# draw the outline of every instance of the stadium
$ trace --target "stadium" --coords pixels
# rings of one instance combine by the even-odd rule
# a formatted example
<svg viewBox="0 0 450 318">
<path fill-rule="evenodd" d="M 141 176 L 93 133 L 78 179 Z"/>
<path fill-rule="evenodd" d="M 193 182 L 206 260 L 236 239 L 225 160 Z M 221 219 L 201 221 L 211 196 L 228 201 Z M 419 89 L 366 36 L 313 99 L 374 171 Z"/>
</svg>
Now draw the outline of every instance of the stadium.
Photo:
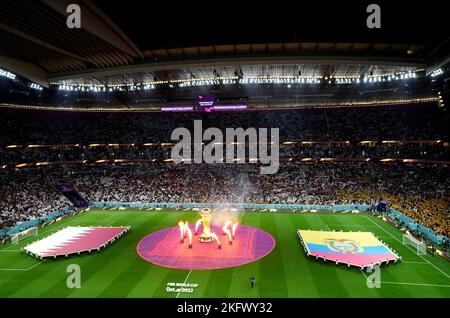
<svg viewBox="0 0 450 318">
<path fill-rule="evenodd" d="M 181 24 L 166 36 L 156 21 L 144 33 L 142 23 L 149 11 L 132 4 L 126 7 L 107 1 L 2 0 L 0 6 L 0 298 L 346 298 L 450 298 L 450 136 L 449 95 L 450 43 L 448 35 L 421 34 L 413 27 L 411 36 L 399 35 L 389 30 L 374 37 L 348 32 L 354 25 L 347 21 L 345 36 L 293 36 L 261 29 L 262 37 L 230 25 L 230 33 L 189 33 L 197 26 Z M 365 29 L 370 10 L 356 8 Z M 183 9 L 171 18 L 182 21 Z"/>
</svg>

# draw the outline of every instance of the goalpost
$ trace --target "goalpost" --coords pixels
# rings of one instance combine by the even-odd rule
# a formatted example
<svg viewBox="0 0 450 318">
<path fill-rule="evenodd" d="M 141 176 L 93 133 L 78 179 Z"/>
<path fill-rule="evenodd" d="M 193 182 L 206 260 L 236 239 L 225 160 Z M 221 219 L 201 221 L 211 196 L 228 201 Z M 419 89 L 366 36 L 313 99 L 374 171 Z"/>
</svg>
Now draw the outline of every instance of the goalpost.
<svg viewBox="0 0 450 318">
<path fill-rule="evenodd" d="M 416 250 L 416 253 L 419 255 L 426 255 L 427 251 L 426 252 L 427 249 L 426 244 L 418 240 L 412 236 L 411 235 L 403 234 L 403 244 L 405 245 L 409 245 L 413 246 Z"/>
<path fill-rule="evenodd" d="M 19 232 L 15 234 L 11 237 L 11 243 L 13 244 L 17 244 L 22 240 L 29 237 L 33 237 L 38 235 L 38 227 L 32 227 L 20 232 Z"/>
</svg>

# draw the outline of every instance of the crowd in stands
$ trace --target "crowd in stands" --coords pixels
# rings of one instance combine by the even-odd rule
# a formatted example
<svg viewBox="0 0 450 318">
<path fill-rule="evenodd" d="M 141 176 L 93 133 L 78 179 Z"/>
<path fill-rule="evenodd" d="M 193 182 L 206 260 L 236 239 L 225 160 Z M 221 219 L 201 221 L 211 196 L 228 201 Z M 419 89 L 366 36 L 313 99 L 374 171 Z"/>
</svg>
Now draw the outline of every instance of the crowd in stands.
<svg viewBox="0 0 450 318">
<path fill-rule="evenodd" d="M 3 111 L 0 117 L 0 165 L 11 165 L 23 163 L 69 161 L 75 160 L 140 159 L 168 158 L 171 149 L 160 144 L 173 142 L 170 137 L 173 130 L 178 127 L 185 127 L 193 131 L 193 119 L 203 119 L 203 127 L 234 128 L 264 127 L 280 129 L 280 156 L 288 158 L 346 158 L 350 159 L 373 158 L 393 158 L 450 161 L 449 131 L 450 121 L 448 115 L 437 107 L 429 106 L 398 106 L 387 108 L 380 107 L 356 109 L 310 110 L 200 114 L 171 113 L 131 114 L 89 114 L 46 112 L 19 113 Z M 20 146 L 7 148 L 12 145 Z"/>
<path fill-rule="evenodd" d="M 15 172 L 12 176 L 2 176 L 0 180 L 0 192 L 1 196 L 0 205 L 0 228 L 10 227 L 22 222 L 45 216 L 53 212 L 57 212 L 72 204 L 55 190 L 42 174 L 43 173 L 36 172 L 23 176 Z"/>
<path fill-rule="evenodd" d="M 261 175 L 255 165 L 248 164 L 244 165 L 179 165 L 165 164 L 153 166 L 139 167 L 134 169 L 119 167 L 112 168 L 90 169 L 89 173 L 83 174 L 79 171 L 73 179 L 79 189 L 83 189 L 89 199 L 95 201 L 158 202 L 235 202 L 297 204 L 370 204 L 373 200 L 386 199 L 392 207 L 413 218 L 422 225 L 435 229 L 437 233 L 450 235 L 450 181 L 448 168 L 370 164 L 343 164 L 323 163 L 319 164 L 287 163 L 281 166 L 277 174 L 271 175 Z"/>
<path fill-rule="evenodd" d="M 450 236 L 450 177 L 448 165 L 419 165 L 385 164 L 368 162 L 360 163 L 304 162 L 283 162 L 277 174 L 260 176 L 257 164 L 185 164 L 177 165 L 159 162 L 135 165 L 65 165 L 17 170 L 0 169 L 0 228 L 47 214 L 70 204 L 53 186 L 59 183 L 72 183 L 89 201 L 156 202 L 226 202 L 316 204 L 370 203 L 383 197 L 393 207 L 440 234 Z M 0 117 L 0 166 L 29 162 L 117 159 L 139 159 L 168 158 L 170 149 L 159 146 L 145 146 L 141 144 L 168 142 L 173 128 L 185 127 L 193 131 L 193 119 L 203 119 L 204 128 L 211 127 L 280 127 L 280 141 L 324 141 L 329 143 L 312 144 L 281 144 L 280 156 L 291 157 L 334 158 L 401 158 L 449 161 L 449 118 L 438 109 L 430 106 L 406 108 L 402 107 L 376 108 L 200 114 L 61 114 L 57 113 L 41 114 L 39 119 L 26 115 L 8 114 Z M 9 145 L 35 145 L 80 144 L 84 146 L 62 147 L 5 147 Z M 433 143 L 382 143 L 383 140 L 438 141 Z M 91 143 L 118 144 L 136 144 L 133 146 L 112 146 L 88 147 Z M 374 144 L 361 144 L 361 141 L 378 141 Z"/>
<path fill-rule="evenodd" d="M 381 143 L 371 144 L 350 143 L 302 144 L 280 144 L 279 154 L 281 158 L 313 158 L 362 159 L 371 158 L 375 159 L 392 158 L 446 161 L 450 161 L 450 145 L 446 142 L 420 143 L 386 144 Z M 149 146 L 139 145 L 112 145 L 104 144 L 100 146 L 79 146 L 71 145 L 63 147 L 58 146 L 50 147 L 24 147 L 0 149 L 0 165 L 12 165 L 24 163 L 45 162 L 55 162 L 81 160 L 104 160 L 123 159 L 134 160 L 165 159 L 170 158 L 170 146 L 157 144 Z"/>
<path fill-rule="evenodd" d="M 50 186 L 37 182 L 37 174 L 41 180 L 44 173 L 54 184 L 71 182 L 88 200 L 98 202 L 137 202 L 148 203 L 153 202 L 270 203 L 293 204 L 369 204 L 382 198 L 388 201 L 390 206 L 413 218 L 417 222 L 433 229 L 439 234 L 450 236 L 450 181 L 448 168 L 436 166 L 420 166 L 371 163 L 283 163 L 277 173 L 272 175 L 260 175 L 258 166 L 254 164 L 185 164 L 159 163 L 140 165 L 82 165 L 64 166 L 42 169 L 36 168 L 21 172 L 23 176 L 29 175 L 33 177 L 24 181 L 18 181 L 0 188 L 2 195 L 6 195 L 6 200 L 1 205 L 4 220 L 17 215 L 16 221 L 25 220 L 28 213 L 30 217 L 36 217 L 68 204 Z"/>
<path fill-rule="evenodd" d="M 122 113 L 67 113 L 36 111 L 32 112 L 17 112 L 2 110 L 0 118 L 0 146 L 15 144 L 80 144 L 103 143 L 133 143 L 138 144 L 154 142 L 168 142 L 174 128 L 185 127 L 193 132 L 193 119 L 203 119 L 203 128 L 216 127 L 223 130 L 229 127 L 260 127 L 280 129 L 280 141 L 290 140 L 303 141 L 348 141 L 357 142 L 365 140 L 448 140 L 450 123 L 449 116 L 435 105 L 420 105 L 361 108 L 317 109 L 246 112 L 187 113 L 148 113 L 144 114 Z"/>
</svg>

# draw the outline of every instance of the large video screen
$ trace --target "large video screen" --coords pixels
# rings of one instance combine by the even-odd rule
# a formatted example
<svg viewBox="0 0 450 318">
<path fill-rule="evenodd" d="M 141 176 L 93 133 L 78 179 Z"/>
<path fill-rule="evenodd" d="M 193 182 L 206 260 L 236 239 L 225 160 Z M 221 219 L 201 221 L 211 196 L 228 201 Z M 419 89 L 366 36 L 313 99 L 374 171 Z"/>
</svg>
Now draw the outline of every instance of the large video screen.
<svg viewBox="0 0 450 318">
<path fill-rule="evenodd" d="M 206 95 L 199 95 L 198 98 L 198 111 L 201 112 L 212 112 L 214 109 L 214 104 L 216 99 L 214 94 L 208 94 Z"/>
</svg>

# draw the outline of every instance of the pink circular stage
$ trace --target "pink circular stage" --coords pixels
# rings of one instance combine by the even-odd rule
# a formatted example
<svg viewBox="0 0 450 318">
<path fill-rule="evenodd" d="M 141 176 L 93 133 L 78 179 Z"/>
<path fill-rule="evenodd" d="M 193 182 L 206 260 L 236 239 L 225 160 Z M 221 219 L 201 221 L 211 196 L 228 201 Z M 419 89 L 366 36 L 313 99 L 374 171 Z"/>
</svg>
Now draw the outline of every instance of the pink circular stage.
<svg viewBox="0 0 450 318">
<path fill-rule="evenodd" d="M 180 231 L 178 226 L 167 228 L 150 234 L 142 239 L 137 246 L 137 252 L 143 259 L 150 262 L 161 266 L 179 269 L 208 270 L 239 266 L 245 264 L 255 261 L 269 254 L 273 249 L 275 245 L 275 240 L 270 234 L 262 230 L 252 227 L 243 225 L 239 225 L 235 233 L 235 237 L 232 245 L 229 245 L 229 241 L 228 236 L 222 234 L 221 228 L 217 226 L 212 226 L 211 230 L 217 234 L 221 243 L 221 249 L 218 249 L 218 245 L 216 242 L 206 243 L 200 243 L 197 236 L 193 235 L 192 240 L 192 249 L 189 248 L 189 240 L 186 238 L 182 244 L 180 244 Z M 190 225 L 193 234 L 194 232 L 194 226 Z M 199 234 L 202 228 L 200 225 Z"/>
</svg>

